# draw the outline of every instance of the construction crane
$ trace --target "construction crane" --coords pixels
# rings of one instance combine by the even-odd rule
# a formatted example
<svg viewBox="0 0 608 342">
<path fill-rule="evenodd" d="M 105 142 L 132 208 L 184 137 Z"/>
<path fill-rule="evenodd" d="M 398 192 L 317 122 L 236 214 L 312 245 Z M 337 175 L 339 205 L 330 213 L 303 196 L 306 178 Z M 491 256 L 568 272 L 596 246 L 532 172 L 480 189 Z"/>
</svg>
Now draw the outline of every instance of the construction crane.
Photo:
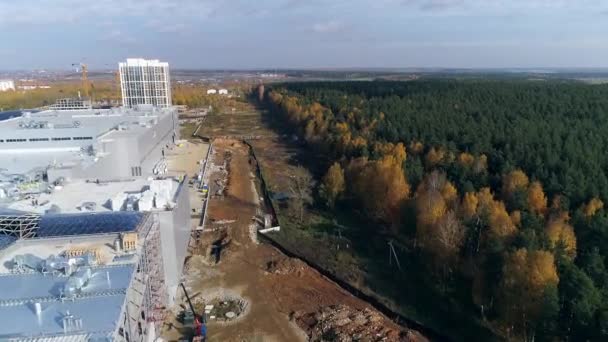
<svg viewBox="0 0 608 342">
<path fill-rule="evenodd" d="M 191 311 L 194 318 L 194 326 L 195 332 L 192 342 L 205 342 L 206 340 L 207 331 L 206 324 L 206 320 L 204 315 L 197 314 L 193 305 L 186 289 L 183 283 L 180 283 L 186 297 L 189 306 Z"/>
<path fill-rule="evenodd" d="M 112 72 L 114 79 L 113 86 L 115 93 L 117 97 L 117 101 L 121 102 L 120 101 L 122 97 L 121 85 L 120 72 L 119 70 L 114 70 L 116 71 L 112 71 Z M 109 64 L 105 64 L 106 67 L 111 67 L 111 65 Z"/>
<path fill-rule="evenodd" d="M 77 66 L 75 67 L 80 68 L 80 71 L 82 75 L 82 84 L 84 97 L 89 97 L 89 93 L 88 72 L 88 65 L 81 62 L 79 63 L 72 63 L 72 66 Z M 77 72 L 79 71 L 77 68 Z"/>
</svg>

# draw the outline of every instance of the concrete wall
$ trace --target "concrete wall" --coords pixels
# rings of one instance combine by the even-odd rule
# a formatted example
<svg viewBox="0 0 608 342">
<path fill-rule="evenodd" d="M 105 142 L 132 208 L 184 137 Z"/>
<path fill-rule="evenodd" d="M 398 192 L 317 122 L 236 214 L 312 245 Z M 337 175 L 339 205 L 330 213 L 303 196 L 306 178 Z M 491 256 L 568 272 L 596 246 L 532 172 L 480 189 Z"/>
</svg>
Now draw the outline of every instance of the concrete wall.
<svg viewBox="0 0 608 342">
<path fill-rule="evenodd" d="M 97 145 L 100 156 L 95 163 L 88 165 L 84 164 L 58 169 L 52 169 L 47 172 L 50 183 L 61 177 L 68 179 L 98 179 L 103 180 L 128 178 L 133 177 L 132 167 L 141 167 L 141 176 L 154 176 L 153 169 L 162 160 L 162 151 L 165 146 L 173 143 L 174 133 L 177 141 L 179 134 L 177 112 L 172 115 L 166 115 L 160 118 L 158 124 L 146 132 L 135 136 L 122 136 L 115 138 L 101 138 Z"/>
<path fill-rule="evenodd" d="M 176 119 L 176 112 L 172 115 L 167 115 L 159 119 L 160 120 L 156 126 L 148 133 L 140 135 L 137 139 L 137 146 L 139 153 L 139 165 L 142 169 L 142 173 L 148 175 L 152 175 L 154 166 L 162 159 L 162 150 L 168 145 L 172 145 L 173 141 L 173 136 L 178 130 L 175 125 Z"/>
<path fill-rule="evenodd" d="M 175 197 L 176 207 L 171 211 L 157 212 L 160 227 L 161 245 L 165 278 L 170 305 L 174 304 L 179 284 L 180 284 L 189 241 L 191 232 L 190 221 L 190 217 L 191 207 L 187 185 L 188 180 L 187 176 L 180 185 L 180 188 Z"/>
</svg>

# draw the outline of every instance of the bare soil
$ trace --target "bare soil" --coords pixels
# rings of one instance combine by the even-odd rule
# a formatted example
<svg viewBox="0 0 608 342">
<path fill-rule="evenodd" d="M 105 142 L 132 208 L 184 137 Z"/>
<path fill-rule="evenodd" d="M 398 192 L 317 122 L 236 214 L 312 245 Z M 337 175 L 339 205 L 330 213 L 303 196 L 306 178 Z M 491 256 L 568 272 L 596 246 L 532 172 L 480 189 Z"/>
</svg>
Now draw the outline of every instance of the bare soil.
<svg viewBox="0 0 608 342">
<path fill-rule="evenodd" d="M 379 333 L 389 341 L 425 340 L 422 336 L 397 325 L 365 303 L 347 292 L 301 261 L 289 258 L 271 246 L 254 242 L 250 229 L 259 206 L 259 197 L 252 185 L 254 180 L 248 147 L 238 141 L 221 139 L 214 141 L 213 161 L 216 166 L 224 164 L 225 158 L 229 156 L 226 191 L 222 196 L 212 195 L 209 205 L 206 230 L 199 239 L 193 239 L 191 249 L 192 254 L 186 263 L 185 282 L 191 296 L 206 298 L 221 294 L 243 297 L 248 303 L 248 312 L 236 321 L 230 324 L 208 320 L 208 341 L 322 341 L 328 328 L 344 338 L 338 341 L 351 341 L 345 337 L 353 331 L 360 335 L 363 341 L 380 341 Z M 189 333 L 173 318 L 170 329 L 166 329 L 164 336 L 169 340 L 179 340 Z M 351 324 L 338 325 L 344 321 L 323 320 L 318 317 L 331 317 L 331 311 L 347 311 Z M 226 172 L 214 167 L 210 183 L 210 194 L 215 194 L 215 180 L 226 176 Z M 221 247 L 218 260 L 213 246 L 219 244 Z M 192 203 L 193 208 L 199 204 Z M 361 316 L 365 318 L 365 325 Z"/>
</svg>

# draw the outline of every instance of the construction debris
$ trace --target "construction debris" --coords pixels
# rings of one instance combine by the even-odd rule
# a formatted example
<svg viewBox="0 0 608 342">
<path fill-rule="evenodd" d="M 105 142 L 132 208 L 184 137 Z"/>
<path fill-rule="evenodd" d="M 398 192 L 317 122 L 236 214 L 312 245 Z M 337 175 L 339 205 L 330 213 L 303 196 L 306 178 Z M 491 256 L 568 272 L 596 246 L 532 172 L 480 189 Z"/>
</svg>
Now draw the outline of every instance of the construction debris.
<svg viewBox="0 0 608 342">
<path fill-rule="evenodd" d="M 300 276 L 307 266 L 305 263 L 298 259 L 290 258 L 285 258 L 278 260 L 273 260 L 267 263 L 267 271 L 274 274 L 284 275 L 293 274 Z"/>
<path fill-rule="evenodd" d="M 395 341 L 420 341 L 417 335 L 406 330 L 402 330 L 389 325 L 381 315 L 377 312 L 366 308 L 362 310 L 357 310 L 345 305 L 337 305 L 323 308 L 316 312 L 305 314 L 297 313 L 293 313 L 292 317 L 301 328 L 305 330 L 311 341 L 337 341 L 341 342 L 360 341 L 384 341 L 388 342 Z"/>
</svg>

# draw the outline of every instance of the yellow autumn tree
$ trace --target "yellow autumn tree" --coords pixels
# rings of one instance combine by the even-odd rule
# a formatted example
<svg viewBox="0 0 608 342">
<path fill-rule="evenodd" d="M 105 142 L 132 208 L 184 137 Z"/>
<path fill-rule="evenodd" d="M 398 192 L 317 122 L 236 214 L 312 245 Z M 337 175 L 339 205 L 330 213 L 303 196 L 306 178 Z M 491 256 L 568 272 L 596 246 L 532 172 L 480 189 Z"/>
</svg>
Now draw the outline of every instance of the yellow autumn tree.
<svg viewBox="0 0 608 342">
<path fill-rule="evenodd" d="M 500 286 L 501 295 L 500 299 L 503 303 L 499 307 L 504 320 L 511 326 L 516 326 L 517 330 L 525 329 L 528 322 L 536 320 L 542 313 L 545 292 L 548 287 L 556 287 L 559 281 L 553 254 L 546 251 L 529 251 L 525 249 L 520 249 L 507 255 L 505 259 Z"/>
<path fill-rule="evenodd" d="M 583 212 L 586 217 L 590 217 L 595 215 L 597 211 L 603 208 L 604 204 L 599 198 L 596 197 L 592 199 L 583 207 Z"/>
<path fill-rule="evenodd" d="M 320 187 L 320 193 L 321 197 L 325 200 L 326 204 L 329 208 L 333 208 L 337 199 L 345 190 L 345 186 L 344 171 L 338 162 L 335 162 L 328 170 L 326 174 L 323 178 L 322 183 Z"/>
<path fill-rule="evenodd" d="M 518 210 L 514 210 L 510 215 L 512 221 L 515 226 L 521 226 L 521 212 Z"/>
<path fill-rule="evenodd" d="M 421 142 L 417 141 L 412 141 L 409 146 L 409 150 L 412 151 L 410 152 L 417 155 L 422 153 L 424 149 L 424 145 Z"/>
<path fill-rule="evenodd" d="M 408 198 L 410 191 L 410 187 L 405 177 L 401 164 L 392 156 L 388 156 L 376 161 L 370 162 L 361 159 L 350 163 L 348 173 L 353 180 L 353 192 L 356 198 L 362 205 L 366 212 L 371 216 L 389 223 L 396 223 L 404 200 Z"/>
<path fill-rule="evenodd" d="M 438 148 L 432 147 L 429 151 L 426 156 L 426 163 L 427 167 L 432 167 L 440 163 L 443 159 L 445 155 L 445 150 Z"/>
<path fill-rule="evenodd" d="M 490 208 L 494 201 L 494 196 L 489 187 L 485 187 L 481 189 L 480 189 L 477 194 L 478 204 L 478 214 L 480 209 L 482 210 L 486 210 Z"/>
<path fill-rule="evenodd" d="M 517 169 L 503 176 L 503 186 L 502 191 L 505 196 L 511 196 L 518 190 L 525 190 L 529 184 L 529 180 L 526 174 L 521 170 Z"/>
<path fill-rule="evenodd" d="M 387 143 L 375 142 L 373 146 L 373 150 L 375 154 L 382 156 L 380 157 L 390 156 L 394 157 L 397 163 L 403 164 L 405 162 L 407 155 L 405 146 L 401 143 L 394 144 L 392 143 Z"/>
<path fill-rule="evenodd" d="M 497 201 L 493 201 L 488 209 L 488 221 L 490 229 L 490 233 L 493 237 L 498 238 L 505 238 L 510 237 L 517 231 L 516 227 L 507 211 L 505 206 L 503 202 Z"/>
<path fill-rule="evenodd" d="M 470 219 L 476 215 L 479 202 L 479 200 L 476 194 L 472 192 L 470 192 L 465 194 L 462 200 L 461 207 L 462 213 L 465 219 Z"/>
<path fill-rule="evenodd" d="M 460 166 L 468 168 L 472 166 L 475 161 L 475 160 L 474 156 L 466 152 L 462 152 L 464 153 L 460 153 L 458 157 L 458 162 Z"/>
<path fill-rule="evenodd" d="M 539 181 L 535 181 L 530 184 L 527 195 L 528 204 L 531 211 L 539 215 L 545 214 L 547 207 L 547 199 L 541 185 Z"/>
<path fill-rule="evenodd" d="M 442 196 L 445 200 L 445 201 L 449 203 L 453 203 L 458 197 L 457 189 L 456 188 L 451 182 L 447 181 L 446 181 L 441 191 Z"/>
<path fill-rule="evenodd" d="M 548 225 L 546 230 L 548 238 L 551 243 L 552 247 L 556 247 L 559 243 L 563 247 L 567 255 L 572 258 L 576 256 L 577 245 L 576 236 L 572 226 L 568 224 L 565 220 L 557 218 L 550 221 Z"/>
<path fill-rule="evenodd" d="M 418 227 L 434 225 L 447 211 L 447 206 L 445 201 L 440 192 L 433 190 L 418 192 L 416 199 L 417 217 Z"/>
</svg>

